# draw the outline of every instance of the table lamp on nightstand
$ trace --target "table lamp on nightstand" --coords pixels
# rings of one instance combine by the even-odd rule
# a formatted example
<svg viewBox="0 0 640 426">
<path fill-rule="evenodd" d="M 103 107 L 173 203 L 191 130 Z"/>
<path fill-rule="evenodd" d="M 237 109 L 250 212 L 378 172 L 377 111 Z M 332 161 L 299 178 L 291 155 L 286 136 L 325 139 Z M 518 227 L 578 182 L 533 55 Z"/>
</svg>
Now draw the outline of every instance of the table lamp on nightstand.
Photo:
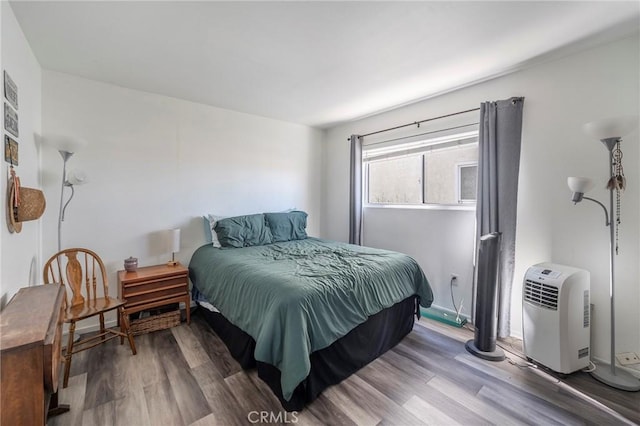
<svg viewBox="0 0 640 426">
<path fill-rule="evenodd" d="M 176 229 L 172 229 L 167 231 L 167 246 L 168 250 L 172 252 L 172 259 L 166 263 L 169 266 L 176 266 L 178 262 L 175 259 L 175 253 L 180 251 L 180 229 L 178 228 Z"/>
</svg>

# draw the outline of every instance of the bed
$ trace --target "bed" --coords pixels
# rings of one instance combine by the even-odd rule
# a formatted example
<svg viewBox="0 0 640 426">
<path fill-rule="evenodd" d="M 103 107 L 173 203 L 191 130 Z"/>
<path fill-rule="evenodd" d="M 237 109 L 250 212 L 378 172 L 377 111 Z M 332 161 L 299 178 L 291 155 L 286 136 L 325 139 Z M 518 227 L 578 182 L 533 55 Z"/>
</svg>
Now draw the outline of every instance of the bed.
<svg viewBox="0 0 640 426">
<path fill-rule="evenodd" d="M 260 378 L 267 383 L 287 411 L 299 410 L 318 396 L 323 389 L 339 382 L 398 343 L 412 329 L 415 315 L 419 315 L 419 306 L 430 307 L 433 295 L 423 271 L 411 257 L 395 252 L 306 237 L 306 233 L 291 233 L 289 229 L 280 236 L 276 223 L 262 219 L 272 235 L 268 238 L 247 239 L 239 235 L 237 223 L 232 226 L 233 232 L 225 232 L 219 221 L 216 228 L 225 238 L 230 235 L 239 240 L 216 247 L 209 243 L 196 250 L 189 264 L 190 278 L 194 286 L 194 300 L 204 301 L 212 310 L 202 310 L 205 318 L 244 368 L 257 367 Z M 258 217 L 254 224 L 240 223 L 240 229 L 247 228 L 253 235 L 261 233 L 261 221 Z"/>
</svg>

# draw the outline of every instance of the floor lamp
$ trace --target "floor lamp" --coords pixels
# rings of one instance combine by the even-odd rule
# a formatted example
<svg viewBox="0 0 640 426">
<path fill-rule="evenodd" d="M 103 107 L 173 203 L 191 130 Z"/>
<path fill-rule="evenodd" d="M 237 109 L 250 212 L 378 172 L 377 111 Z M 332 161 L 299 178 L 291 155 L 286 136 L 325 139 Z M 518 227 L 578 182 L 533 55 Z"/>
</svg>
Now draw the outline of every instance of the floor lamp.
<svg viewBox="0 0 640 426">
<path fill-rule="evenodd" d="M 591 180 L 587 178 L 573 177 L 568 177 L 568 185 L 573 193 L 572 202 L 577 203 L 583 200 L 589 200 L 601 206 L 605 214 L 605 225 L 609 227 L 610 235 L 609 246 L 610 250 L 609 277 L 610 310 L 611 314 L 610 323 L 610 342 L 611 348 L 610 365 L 596 362 L 596 369 L 590 374 L 597 380 L 612 387 L 627 391 L 640 391 L 640 380 L 625 371 L 616 368 L 615 361 L 615 259 L 617 252 L 617 226 L 619 222 L 619 210 L 614 210 L 614 205 L 619 209 L 620 194 L 626 183 L 622 169 L 622 153 L 619 146 L 623 136 L 637 128 L 637 117 L 622 117 L 620 118 L 603 120 L 586 124 L 584 128 L 585 133 L 601 141 L 606 147 L 609 153 L 609 180 L 607 184 L 609 191 L 609 208 L 595 199 L 584 196 L 584 193 L 593 187 Z"/>
<path fill-rule="evenodd" d="M 63 167 L 58 222 L 57 233 L 58 241 L 58 251 L 61 251 L 62 242 L 61 241 L 61 231 L 66 209 L 73 197 L 75 192 L 74 185 L 80 185 L 86 182 L 86 177 L 84 173 L 78 171 L 67 173 L 67 163 L 77 150 L 81 148 L 85 145 L 84 141 L 69 138 L 61 136 L 51 136 L 45 139 L 46 143 L 57 149 L 63 160 Z M 68 199 L 64 202 L 65 188 L 70 188 L 71 193 Z"/>
</svg>

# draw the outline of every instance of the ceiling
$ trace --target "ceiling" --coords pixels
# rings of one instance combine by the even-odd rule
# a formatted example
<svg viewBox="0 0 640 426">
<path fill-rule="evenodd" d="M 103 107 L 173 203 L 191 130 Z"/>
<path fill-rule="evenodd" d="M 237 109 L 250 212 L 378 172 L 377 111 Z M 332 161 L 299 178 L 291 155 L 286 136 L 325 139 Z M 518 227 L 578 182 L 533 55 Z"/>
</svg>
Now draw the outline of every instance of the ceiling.
<svg viewBox="0 0 640 426">
<path fill-rule="evenodd" d="M 522 2 L 444 2 L 289 2 L 89 1 L 11 1 L 11 7 L 42 67 L 99 81 L 252 114 L 318 127 L 327 127 L 432 96 L 496 76 L 638 31 L 640 19 L 639 1 L 618 2 L 544 1 Z"/>
</svg>

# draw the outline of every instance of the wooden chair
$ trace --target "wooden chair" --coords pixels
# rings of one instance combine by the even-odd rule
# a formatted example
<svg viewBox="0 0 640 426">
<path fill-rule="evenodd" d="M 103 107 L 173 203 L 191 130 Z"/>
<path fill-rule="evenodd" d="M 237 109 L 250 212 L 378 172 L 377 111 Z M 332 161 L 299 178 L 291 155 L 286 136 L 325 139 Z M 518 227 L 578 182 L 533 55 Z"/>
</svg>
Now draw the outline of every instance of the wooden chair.
<svg viewBox="0 0 640 426">
<path fill-rule="evenodd" d="M 65 365 L 63 383 L 63 387 L 67 388 L 72 355 L 106 342 L 119 336 L 121 345 L 126 336 L 134 356 L 136 352 L 135 344 L 129 326 L 129 319 L 124 308 L 125 301 L 110 297 L 104 264 L 98 255 L 90 250 L 82 248 L 73 248 L 63 250 L 55 254 L 44 265 L 44 283 L 60 283 L 71 290 L 72 296 L 71 301 L 68 300 L 68 292 L 65 292 L 64 321 L 69 324 L 68 342 L 64 355 Z M 100 333 L 91 337 L 74 342 L 74 337 L 76 322 L 98 315 L 100 326 Z M 119 320 L 120 330 L 105 329 L 104 314 L 113 310 L 117 310 Z M 100 287 L 102 297 L 99 297 Z"/>
</svg>

